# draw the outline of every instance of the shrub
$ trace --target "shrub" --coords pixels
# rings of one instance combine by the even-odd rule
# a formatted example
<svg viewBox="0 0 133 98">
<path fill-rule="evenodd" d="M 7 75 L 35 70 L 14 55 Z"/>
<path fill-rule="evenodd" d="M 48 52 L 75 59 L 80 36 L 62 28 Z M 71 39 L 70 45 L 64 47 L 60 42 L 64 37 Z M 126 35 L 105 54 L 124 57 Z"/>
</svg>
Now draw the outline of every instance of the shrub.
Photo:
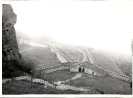
<svg viewBox="0 0 133 98">
<path fill-rule="evenodd" d="M 34 61 L 27 57 L 22 57 L 22 59 L 20 61 L 18 66 L 19 68 L 20 69 L 25 72 L 31 74 L 32 70 L 34 70 L 36 65 Z"/>
</svg>

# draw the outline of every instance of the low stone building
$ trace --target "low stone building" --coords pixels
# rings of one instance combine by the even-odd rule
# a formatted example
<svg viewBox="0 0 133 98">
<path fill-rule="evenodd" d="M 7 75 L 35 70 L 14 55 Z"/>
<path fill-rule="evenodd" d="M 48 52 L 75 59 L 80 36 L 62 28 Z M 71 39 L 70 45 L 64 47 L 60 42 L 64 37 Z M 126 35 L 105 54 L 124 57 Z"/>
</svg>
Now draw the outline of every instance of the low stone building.
<svg viewBox="0 0 133 98">
<path fill-rule="evenodd" d="M 107 74 L 107 73 L 100 69 L 95 66 L 89 62 L 73 62 L 75 63 L 71 63 L 70 68 L 70 72 L 79 72 L 93 75 L 102 76 L 108 75 Z"/>
</svg>

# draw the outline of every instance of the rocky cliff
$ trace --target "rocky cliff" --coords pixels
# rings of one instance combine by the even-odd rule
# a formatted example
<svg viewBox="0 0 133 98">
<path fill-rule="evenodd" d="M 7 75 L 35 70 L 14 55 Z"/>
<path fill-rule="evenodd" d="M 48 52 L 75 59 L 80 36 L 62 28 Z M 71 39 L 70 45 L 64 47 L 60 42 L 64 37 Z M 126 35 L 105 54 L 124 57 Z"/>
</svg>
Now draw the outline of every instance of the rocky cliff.
<svg viewBox="0 0 133 98">
<path fill-rule="evenodd" d="M 10 77 L 11 74 L 15 72 L 13 71 L 15 71 L 18 69 L 14 66 L 17 66 L 19 61 L 21 58 L 21 54 L 19 52 L 18 46 L 16 38 L 16 34 L 14 26 L 16 22 L 17 18 L 17 16 L 14 12 L 11 5 L 5 4 L 2 5 L 2 11 L 3 9 L 2 14 L 2 73 L 3 77 L 8 77 L 6 76 Z"/>
<path fill-rule="evenodd" d="M 132 50 L 132 57 L 133 55 L 133 38 L 132 40 L 131 48 Z"/>
</svg>

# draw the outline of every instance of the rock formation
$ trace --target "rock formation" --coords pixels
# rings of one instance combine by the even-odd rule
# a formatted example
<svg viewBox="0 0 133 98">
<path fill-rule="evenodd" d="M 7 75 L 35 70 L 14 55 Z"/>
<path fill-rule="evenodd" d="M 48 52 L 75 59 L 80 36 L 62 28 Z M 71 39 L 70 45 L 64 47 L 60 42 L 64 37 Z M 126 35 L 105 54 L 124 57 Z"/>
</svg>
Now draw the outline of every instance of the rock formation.
<svg viewBox="0 0 133 98">
<path fill-rule="evenodd" d="M 133 55 L 133 38 L 132 40 L 131 48 L 132 50 L 132 57 Z"/>
<path fill-rule="evenodd" d="M 9 77 L 16 69 L 16 67 L 15 67 L 18 63 L 21 58 L 21 54 L 19 52 L 18 46 L 16 38 L 16 34 L 14 26 L 16 22 L 17 18 L 17 16 L 14 12 L 11 5 L 7 4 L 3 4 L 2 7 L 3 8 L 2 15 L 2 74 L 5 78 L 8 74 Z"/>
</svg>

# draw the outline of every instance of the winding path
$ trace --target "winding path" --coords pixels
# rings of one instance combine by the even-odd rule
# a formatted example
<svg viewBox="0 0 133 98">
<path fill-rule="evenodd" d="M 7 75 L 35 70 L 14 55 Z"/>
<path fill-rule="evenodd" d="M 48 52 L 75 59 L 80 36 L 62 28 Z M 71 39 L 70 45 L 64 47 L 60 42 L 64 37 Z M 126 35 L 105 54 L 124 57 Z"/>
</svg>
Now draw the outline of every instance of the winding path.
<svg viewBox="0 0 133 98">
<path fill-rule="evenodd" d="M 62 81 L 58 81 L 53 83 L 59 85 L 60 85 L 60 84 L 68 82 L 68 81 L 77 79 L 81 77 L 82 75 L 82 73 L 77 73 L 75 76 L 70 79 L 69 79 Z"/>
<path fill-rule="evenodd" d="M 56 46 L 65 47 L 62 45 L 50 44 L 49 46 L 57 52 L 61 54 L 65 59 L 67 59 L 68 62 L 73 62 L 72 60 L 71 60 L 64 54 L 58 49 L 57 50 Z M 77 61 L 73 61 L 76 62 L 80 62 L 78 61 L 82 62 L 86 61 L 87 60 L 87 56 L 85 52 L 77 48 L 67 46 L 69 47 L 67 48 L 71 48 L 75 49 L 83 54 L 82 60 L 81 61 L 79 57 L 77 60 Z"/>
<path fill-rule="evenodd" d="M 125 75 L 118 67 L 114 60 L 111 58 L 110 57 L 111 60 L 114 64 L 117 69 L 121 74 Z"/>
<path fill-rule="evenodd" d="M 61 52 L 55 47 L 51 45 L 47 45 L 51 48 L 51 50 L 57 53 L 57 57 L 59 54 L 59 59 L 60 57 L 64 59 L 63 63 L 64 62 L 73 62 L 68 58 Z"/>
<path fill-rule="evenodd" d="M 89 60 L 93 65 L 97 63 L 96 62 L 95 60 L 87 48 L 85 48 L 85 50 Z"/>
</svg>

